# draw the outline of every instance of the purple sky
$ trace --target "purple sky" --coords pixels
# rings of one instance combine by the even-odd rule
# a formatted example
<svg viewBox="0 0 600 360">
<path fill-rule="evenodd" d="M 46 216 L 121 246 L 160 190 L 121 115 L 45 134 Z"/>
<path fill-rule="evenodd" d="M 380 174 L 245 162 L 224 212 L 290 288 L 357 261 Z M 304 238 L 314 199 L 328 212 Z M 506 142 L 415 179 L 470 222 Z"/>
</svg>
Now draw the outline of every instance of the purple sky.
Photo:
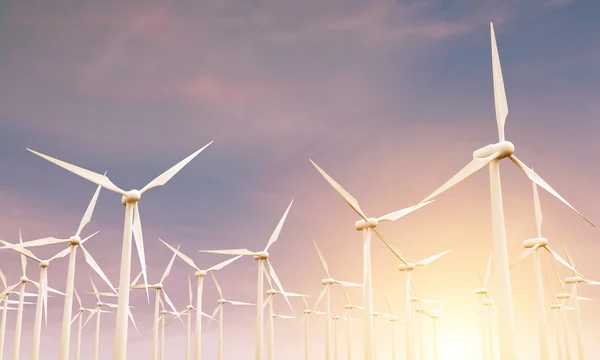
<svg viewBox="0 0 600 360">
<path fill-rule="evenodd" d="M 140 188 L 169 167 L 212 140 L 216 141 L 165 186 L 148 192 L 140 203 L 150 282 L 158 281 L 171 254 L 158 240 L 159 236 L 195 259 L 200 267 L 209 267 L 227 257 L 197 253 L 197 249 L 228 248 L 262 249 L 291 199 L 295 200 L 279 241 L 272 248 L 272 261 L 286 290 L 307 293 L 315 302 L 324 276 L 310 238 L 314 235 L 333 272 L 348 281 L 361 282 L 361 236 L 352 227 L 357 217 L 309 163 L 310 157 L 355 196 L 368 215 L 377 216 L 417 203 L 470 161 L 472 151 L 497 140 L 493 101 L 489 22 L 494 21 L 510 111 L 506 124 L 506 137 L 516 145 L 516 154 L 588 218 L 600 225 L 600 212 L 594 207 L 595 187 L 600 181 L 598 131 L 600 81 L 599 6 L 594 1 L 534 0 L 494 4 L 490 1 L 230 1 L 22 1 L 0 1 L 0 238 L 15 243 L 21 227 L 25 241 L 44 236 L 67 237 L 74 232 L 96 186 L 25 151 L 26 146 L 109 176 L 121 189 Z M 492 242 L 488 176 L 486 170 L 439 197 L 437 202 L 393 224 L 381 225 L 381 231 L 412 261 L 449 249 L 454 252 L 414 274 L 419 295 L 441 300 L 448 297 L 445 317 L 440 318 L 440 341 L 445 359 L 478 357 L 476 300 L 464 294 L 478 285 L 476 267 L 483 271 Z M 599 281 L 597 231 L 541 189 L 545 235 L 554 249 L 564 255 L 556 237 L 563 235 L 580 272 Z M 83 235 L 101 230 L 86 246 L 117 287 L 124 210 L 117 195 L 102 189 L 94 217 Z M 530 181 L 507 161 L 501 166 L 510 258 L 515 260 L 522 250 L 522 240 L 536 236 Z M 520 353 L 533 359 L 538 352 L 533 303 L 531 259 L 512 271 Z M 254 309 L 226 308 L 225 359 L 251 359 L 254 346 Z M 396 260 L 376 239 L 373 243 L 375 306 L 384 312 L 384 295 L 402 312 L 401 275 L 395 270 Z M 256 302 L 256 263 L 245 257 L 216 275 L 225 293 L 240 301 Z M 142 291 L 131 296 L 140 333 L 130 332 L 130 358 L 148 358 L 152 312 Z M 277 352 L 293 359 L 302 359 L 303 339 L 299 319 L 277 322 Z M 49 303 L 49 324 L 42 334 L 42 359 L 55 359 L 63 299 L 54 296 Z M 177 308 L 186 306 L 188 266 L 178 260 L 165 285 Z M 600 352 L 594 341 L 600 312 L 587 302 L 582 309 L 588 355 Z M 5 251 L 0 252 L 0 266 L 12 284 L 20 278 L 18 256 Z M 103 316 L 101 359 L 111 358 L 114 314 Z M 182 354 L 184 326 L 174 323 L 166 331 L 173 358 Z M 65 259 L 50 266 L 50 286 L 64 290 Z M 33 306 L 25 312 L 22 357 L 29 356 Z M 216 355 L 216 326 L 212 323 L 205 331 L 204 356 Z M 80 255 L 76 285 L 80 292 L 89 291 L 88 269 Z M 212 312 L 218 296 L 211 280 L 206 279 L 204 312 Z M 322 319 L 313 321 L 313 351 L 322 355 Z M 389 335 L 384 323 L 378 325 L 382 356 L 388 351 Z M 9 316 L 5 356 L 10 356 L 15 313 Z M 93 327 L 85 329 L 84 357 L 91 356 Z M 41 257 L 50 257 L 62 248 L 33 249 Z M 584 287 L 580 294 L 598 299 L 600 290 Z M 27 275 L 37 280 L 38 266 L 30 261 Z M 335 308 L 344 306 L 341 291 L 334 292 Z M 275 311 L 288 315 L 289 309 L 280 301 Z M 471 349 L 451 345 L 463 337 Z M 360 291 L 351 289 L 351 300 L 360 302 Z M 134 255 L 132 274 L 137 274 L 140 264 Z M 297 315 L 301 315 L 301 301 L 293 299 Z M 86 294 L 85 304 L 92 307 L 96 299 Z M 340 336 L 341 357 L 345 352 L 345 337 Z M 546 256 L 544 272 L 552 276 Z M 96 285 L 108 289 L 97 276 Z M 362 344 L 356 332 L 357 352 Z"/>
</svg>

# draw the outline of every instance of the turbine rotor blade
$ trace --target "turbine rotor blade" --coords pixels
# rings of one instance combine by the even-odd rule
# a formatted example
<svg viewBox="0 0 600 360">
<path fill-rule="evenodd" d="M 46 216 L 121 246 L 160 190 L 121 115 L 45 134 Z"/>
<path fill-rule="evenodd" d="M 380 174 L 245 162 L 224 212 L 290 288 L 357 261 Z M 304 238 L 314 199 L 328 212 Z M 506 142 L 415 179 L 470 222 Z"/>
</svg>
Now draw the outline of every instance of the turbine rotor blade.
<svg viewBox="0 0 600 360">
<path fill-rule="evenodd" d="M 286 219 L 290 209 L 294 201 L 295 200 L 292 200 L 289 205 L 274 231 L 271 236 L 264 250 L 264 251 L 268 251 L 268 250 L 273 243 L 276 242 L 279 236 Z"/>
<path fill-rule="evenodd" d="M 200 149 L 190 155 L 160 175 L 149 183 L 143 188 L 140 191 L 141 194 L 155 187 L 162 186 L 164 185 L 184 167 L 201 152 L 211 144 L 214 142 L 212 141 Z"/>
<path fill-rule="evenodd" d="M 408 265 L 408 263 L 402 255 L 400 251 L 398 250 L 390 243 L 384 238 L 382 234 L 380 234 L 374 227 L 372 230 L 383 242 L 394 255 L 401 261 L 406 265 Z"/>
<path fill-rule="evenodd" d="M 431 194 L 424 199 L 418 204 L 421 204 L 433 199 L 468 178 L 481 170 L 499 156 L 499 152 L 497 152 L 484 158 L 475 158 L 468 164 L 456 174 L 440 187 Z"/>
<path fill-rule="evenodd" d="M 316 249 L 322 265 L 325 272 L 328 277 L 331 277 L 329 272 L 328 265 L 317 244 L 314 238 L 312 238 L 313 243 Z"/>
<path fill-rule="evenodd" d="M 19 245 L 7 243 L 8 245 L 1 247 L 0 248 L 1 249 L 11 248 L 13 246 L 20 246 L 24 248 L 51 245 L 58 244 L 67 243 L 71 240 L 67 239 L 59 239 L 52 237 L 45 237 L 47 238 L 38 239 L 25 242 L 19 244 Z"/>
<path fill-rule="evenodd" d="M 506 118 L 508 114 L 508 109 L 506 95 L 497 46 L 493 24 L 490 22 L 491 40 L 492 64 L 494 92 L 495 108 L 498 130 L 500 141 L 505 141 L 504 127 Z"/>
<path fill-rule="evenodd" d="M 535 211 L 536 227 L 538 239 L 542 237 L 542 227 L 543 217 L 541 207 L 537 185 L 535 182 L 532 182 L 533 188 Z"/>
<path fill-rule="evenodd" d="M 242 255 L 238 255 L 232 258 L 215 265 L 206 270 L 208 272 L 213 271 L 217 271 L 222 269 L 226 266 L 230 264 L 236 260 L 242 257 Z"/>
<path fill-rule="evenodd" d="M 27 148 L 28 151 L 33 153 L 53 163 L 58 166 L 79 176 L 105 188 L 121 195 L 126 195 L 126 192 L 122 190 L 110 181 L 108 177 L 74 165 L 65 162 L 51 157 L 49 156 Z"/>
<path fill-rule="evenodd" d="M 197 251 L 205 253 L 222 254 L 230 255 L 247 256 L 254 256 L 258 254 L 256 253 L 246 249 L 229 249 L 227 250 L 199 250 Z"/>
<path fill-rule="evenodd" d="M 572 271 L 579 276 L 583 277 L 579 272 L 566 261 L 557 253 L 553 250 L 547 246 L 543 247 L 554 257 L 554 259 Z"/>
<path fill-rule="evenodd" d="M 177 255 L 178 254 L 174 253 L 171 258 L 169 263 L 162 276 L 160 282 L 161 285 L 163 282 L 170 273 L 171 270 L 175 259 Z M 178 247 L 179 249 L 179 246 Z"/>
<path fill-rule="evenodd" d="M 315 163 L 309 159 L 309 160 L 313 165 L 327 181 L 336 191 L 361 218 L 366 221 L 369 219 L 367 217 L 361 209 L 356 199 L 332 178 L 326 173 Z"/>
<path fill-rule="evenodd" d="M 221 288 L 218 282 L 215 277 L 213 272 L 210 273 L 214 281 L 214 283 L 218 291 L 220 298 L 223 298 L 223 296 Z"/>
<path fill-rule="evenodd" d="M 91 219 L 101 188 L 100 184 L 96 190 L 88 206 L 80 223 L 77 231 L 75 235 L 75 236 L 79 236 L 82 231 L 87 224 L 91 221 Z M 106 176 L 106 172 L 105 171 L 104 176 Z"/>
<path fill-rule="evenodd" d="M 490 276 L 491 266 L 493 251 L 490 251 L 489 257 L 487 262 L 485 275 L 483 283 L 483 287 L 487 287 L 487 284 L 489 280 Z"/>
<path fill-rule="evenodd" d="M 147 278 L 145 257 L 144 244 L 142 231 L 141 220 L 138 205 L 137 201 L 134 205 L 133 234 L 139 259 L 144 282 L 146 284 L 148 283 Z M 148 289 L 146 289 L 147 299 L 149 305 L 150 301 Z"/>
<path fill-rule="evenodd" d="M 529 256 L 541 246 L 537 245 L 533 246 L 533 247 L 525 249 L 525 250 L 520 256 L 518 260 L 514 264 L 509 267 L 510 270 L 517 266 L 520 263 Z"/>
<path fill-rule="evenodd" d="M 116 290 L 107 277 L 88 251 L 80 244 L 79 247 L 83 253 L 84 255 L 85 260 L 88 264 L 101 278 L 110 288 L 114 293 L 114 294 L 118 294 Z M 97 292 L 97 290 L 94 291 Z"/>
<path fill-rule="evenodd" d="M 427 265 L 432 262 L 438 259 L 443 256 L 452 251 L 453 250 L 448 250 L 443 252 L 432 256 L 422 260 L 416 263 L 415 265 L 420 265 L 422 266 Z"/>
<path fill-rule="evenodd" d="M 574 211 L 582 218 L 586 221 L 591 225 L 595 227 L 595 225 L 582 214 L 577 210 L 568 202 L 545 181 L 528 167 L 514 155 L 509 155 L 510 159 L 529 177 L 529 179 L 553 195 Z"/>
<path fill-rule="evenodd" d="M 399 210 L 385 215 L 377 219 L 379 222 L 384 221 L 396 221 L 396 220 L 409 214 L 420 208 L 425 206 L 435 201 L 436 200 L 430 200 L 432 201 L 423 202 L 416 205 Z"/>
</svg>

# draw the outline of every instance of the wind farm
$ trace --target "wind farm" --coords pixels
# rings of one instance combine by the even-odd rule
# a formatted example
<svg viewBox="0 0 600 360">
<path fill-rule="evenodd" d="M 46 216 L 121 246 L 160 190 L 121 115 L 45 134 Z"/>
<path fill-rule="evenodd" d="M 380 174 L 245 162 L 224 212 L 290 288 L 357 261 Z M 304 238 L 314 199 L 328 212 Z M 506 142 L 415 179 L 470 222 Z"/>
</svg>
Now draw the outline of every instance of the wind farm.
<svg viewBox="0 0 600 360">
<path fill-rule="evenodd" d="M 593 162 L 596 146 L 590 130 L 572 118 L 569 126 L 548 114 L 552 121 L 538 121 L 527 101 L 539 97 L 523 80 L 535 76 L 552 91 L 548 73 L 561 71 L 521 65 L 518 55 L 531 56 L 523 46 L 532 33 L 519 40 L 507 19 L 454 30 L 472 38 L 472 48 L 461 57 L 475 56 L 480 62 L 461 72 L 483 73 L 475 91 L 445 91 L 449 99 L 437 98 L 447 116 L 428 123 L 404 119 L 369 120 L 364 102 L 343 101 L 344 115 L 361 120 L 348 127 L 339 119 L 299 126 L 300 120 L 278 116 L 268 129 L 242 122 L 230 127 L 224 119 L 243 117 L 276 89 L 285 101 L 272 104 L 273 114 L 300 99 L 301 82 L 291 88 L 275 80 L 253 83 L 250 90 L 241 85 L 225 85 L 211 75 L 200 75 L 187 86 L 165 87 L 165 106 L 174 119 L 155 136 L 153 125 L 111 128 L 59 146 L 57 130 L 42 124 L 45 136 L 6 137 L 13 156 L 0 180 L 0 247 L 0 360 L 138 359 L 371 360 L 592 360 L 600 351 L 595 337 L 600 325 L 600 276 L 595 185 L 600 178 Z M 303 46 L 317 34 L 337 34 L 336 46 L 347 47 L 345 31 L 367 31 L 373 49 L 408 35 L 403 30 L 390 35 L 381 28 L 361 29 L 375 17 L 392 13 L 389 4 L 343 20 L 309 22 L 303 31 L 313 34 L 299 40 L 297 31 L 253 34 L 255 40 L 237 48 L 245 61 L 212 62 L 208 54 L 199 61 L 215 74 L 226 74 L 219 66 L 241 69 L 265 53 L 245 54 L 252 47 L 266 46 L 273 52 Z M 186 20 L 182 9 L 167 4 L 129 24 L 94 67 L 107 70 L 118 57 L 147 45 L 136 40 L 145 33 L 163 44 L 165 53 L 179 48 L 171 37 Z M 222 120 L 172 140 L 174 129 L 185 125 L 175 107 L 179 96 L 194 96 L 193 106 Z M 248 25 L 224 5 L 206 25 L 218 32 Z M 156 104 L 146 99 L 147 82 L 140 91 L 124 87 L 110 94 L 153 109 Z M 101 75 L 77 84 L 80 100 L 95 93 L 104 79 Z M 253 14 L 252 26 L 269 28 L 274 18 L 266 8 Z M 138 77 L 179 76 L 158 66 L 141 69 Z M 336 59 L 329 72 L 356 72 L 357 64 Z M 302 100 L 316 104 L 340 101 L 318 91 Z M 370 107 L 382 106 L 397 115 L 400 106 L 371 98 Z M 329 64 L 333 43 L 312 55 Z M 458 75 L 434 73 L 443 87 Z M 286 61 L 316 61 L 294 52 Z M 363 90 L 349 85 L 341 95 L 363 94 Z M 254 143 L 260 136 L 269 146 L 258 150 Z M 587 101 L 564 94 L 564 103 Z M 560 109 L 560 99 L 553 98 L 548 108 Z M 390 80 L 380 76 L 376 83 L 391 87 Z M 93 25 L 95 17 L 89 14 L 81 20 Z M 435 98 L 424 109 L 434 114 Z M 40 27 L 55 21 L 36 19 Z M 447 35 L 436 35 L 440 47 Z M 476 174 L 485 168 L 490 177 Z M 457 66 L 449 56 L 447 67 Z M 121 196 L 118 210 L 114 194 Z"/>
</svg>

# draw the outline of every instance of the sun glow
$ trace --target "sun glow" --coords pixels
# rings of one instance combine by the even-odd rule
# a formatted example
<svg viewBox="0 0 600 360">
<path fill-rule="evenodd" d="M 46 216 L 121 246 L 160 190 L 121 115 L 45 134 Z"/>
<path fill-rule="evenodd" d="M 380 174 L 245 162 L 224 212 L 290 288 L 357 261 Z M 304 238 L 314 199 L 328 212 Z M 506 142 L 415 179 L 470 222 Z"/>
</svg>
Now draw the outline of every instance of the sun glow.
<svg viewBox="0 0 600 360">
<path fill-rule="evenodd" d="M 481 343 L 479 335 L 473 331 L 457 331 L 456 330 L 445 333 L 447 335 L 440 339 L 439 350 L 440 359 L 444 359 L 479 360 L 481 357 Z"/>
</svg>

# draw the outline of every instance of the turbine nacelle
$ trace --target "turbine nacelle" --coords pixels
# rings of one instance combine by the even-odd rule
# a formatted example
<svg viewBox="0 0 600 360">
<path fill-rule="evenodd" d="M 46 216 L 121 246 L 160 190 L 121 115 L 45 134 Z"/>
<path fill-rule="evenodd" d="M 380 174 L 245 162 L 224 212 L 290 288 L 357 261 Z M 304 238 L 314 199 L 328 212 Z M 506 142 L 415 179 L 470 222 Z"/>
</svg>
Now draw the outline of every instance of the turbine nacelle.
<svg viewBox="0 0 600 360">
<path fill-rule="evenodd" d="M 398 270 L 401 271 L 410 271 L 414 270 L 415 266 L 415 264 L 411 263 L 407 263 L 409 264 L 402 264 L 398 265 Z"/>
<path fill-rule="evenodd" d="M 321 281 L 322 285 L 326 286 L 327 285 L 331 285 L 336 283 L 336 281 L 332 278 L 328 278 L 326 279 L 322 279 Z"/>
<path fill-rule="evenodd" d="M 169 313 L 165 310 L 162 310 L 161 313 L 161 315 L 165 315 Z"/>
<path fill-rule="evenodd" d="M 40 263 L 40 267 L 43 268 L 47 268 L 49 265 L 49 261 L 47 260 L 42 260 Z"/>
<path fill-rule="evenodd" d="M 551 304 L 550 307 L 553 310 L 559 310 L 563 307 L 559 304 Z"/>
<path fill-rule="evenodd" d="M 218 300 L 218 304 L 219 304 L 221 305 L 226 303 L 228 301 L 226 300 L 221 298 L 221 299 Z"/>
<path fill-rule="evenodd" d="M 23 283 L 27 282 L 30 280 L 26 277 L 28 276 L 23 276 L 20 278 L 20 282 Z"/>
<path fill-rule="evenodd" d="M 85 308 L 81 307 L 77 310 L 80 312 L 86 311 L 85 310 Z"/>
<path fill-rule="evenodd" d="M 257 260 L 267 260 L 269 257 L 269 253 L 266 251 L 259 251 L 261 252 L 257 252 L 255 256 L 254 254 L 254 259 Z"/>
<path fill-rule="evenodd" d="M 69 240 L 69 244 L 72 246 L 78 246 L 81 242 L 81 238 L 78 236 L 71 236 Z"/>
<path fill-rule="evenodd" d="M 131 190 L 127 192 L 126 193 L 126 194 L 122 196 L 121 202 L 123 206 L 124 205 L 138 202 L 141 198 L 141 192 L 138 190 Z"/>
<path fill-rule="evenodd" d="M 495 153 L 499 153 L 498 157 L 495 159 L 500 160 L 509 156 L 513 155 L 515 151 L 514 144 L 508 141 L 503 141 L 498 143 L 485 146 L 473 152 L 473 158 L 485 158 Z"/>
<path fill-rule="evenodd" d="M 197 278 L 201 278 L 206 276 L 207 274 L 208 273 L 204 270 L 200 270 L 195 272 L 195 277 Z"/>
<path fill-rule="evenodd" d="M 585 281 L 582 277 L 578 276 L 573 276 L 575 277 L 568 277 L 565 279 L 565 283 L 570 284 L 575 284 L 580 283 Z"/>
<path fill-rule="evenodd" d="M 153 288 L 157 290 L 161 290 L 163 289 L 163 285 L 161 284 L 156 284 L 152 286 Z"/>
<path fill-rule="evenodd" d="M 347 304 L 343 307 L 347 310 L 350 310 L 355 309 L 358 307 L 356 306 L 351 304 Z"/>
<path fill-rule="evenodd" d="M 344 319 L 340 316 L 334 316 L 333 315 L 332 320 L 339 320 Z"/>
<path fill-rule="evenodd" d="M 279 292 L 273 289 L 269 289 L 269 291 L 268 289 L 266 293 L 269 297 L 270 296 L 274 295 L 278 293 Z"/>
<path fill-rule="evenodd" d="M 312 314 L 313 312 L 312 310 L 308 309 L 307 309 L 302 312 L 305 314 Z"/>
<path fill-rule="evenodd" d="M 487 295 L 488 291 L 488 289 L 484 287 L 473 290 L 473 293 L 479 295 Z"/>
<path fill-rule="evenodd" d="M 556 295 L 556 299 L 559 300 L 569 299 L 572 296 L 568 293 L 561 293 Z"/>
<path fill-rule="evenodd" d="M 187 305 L 186 309 L 188 310 L 192 310 L 195 308 L 191 305 Z"/>
<path fill-rule="evenodd" d="M 548 245 L 548 241 L 546 238 L 540 237 L 542 238 L 535 238 L 524 240 L 524 242 L 523 243 L 525 248 L 532 248 L 535 246 L 543 247 Z"/>
<path fill-rule="evenodd" d="M 360 231 L 367 228 L 373 228 L 377 227 L 379 221 L 375 218 L 369 218 L 365 221 L 364 219 L 359 220 L 355 222 L 355 230 Z"/>
<path fill-rule="evenodd" d="M 102 307 L 104 304 L 101 302 L 97 302 L 96 306 L 98 307 Z"/>
</svg>

